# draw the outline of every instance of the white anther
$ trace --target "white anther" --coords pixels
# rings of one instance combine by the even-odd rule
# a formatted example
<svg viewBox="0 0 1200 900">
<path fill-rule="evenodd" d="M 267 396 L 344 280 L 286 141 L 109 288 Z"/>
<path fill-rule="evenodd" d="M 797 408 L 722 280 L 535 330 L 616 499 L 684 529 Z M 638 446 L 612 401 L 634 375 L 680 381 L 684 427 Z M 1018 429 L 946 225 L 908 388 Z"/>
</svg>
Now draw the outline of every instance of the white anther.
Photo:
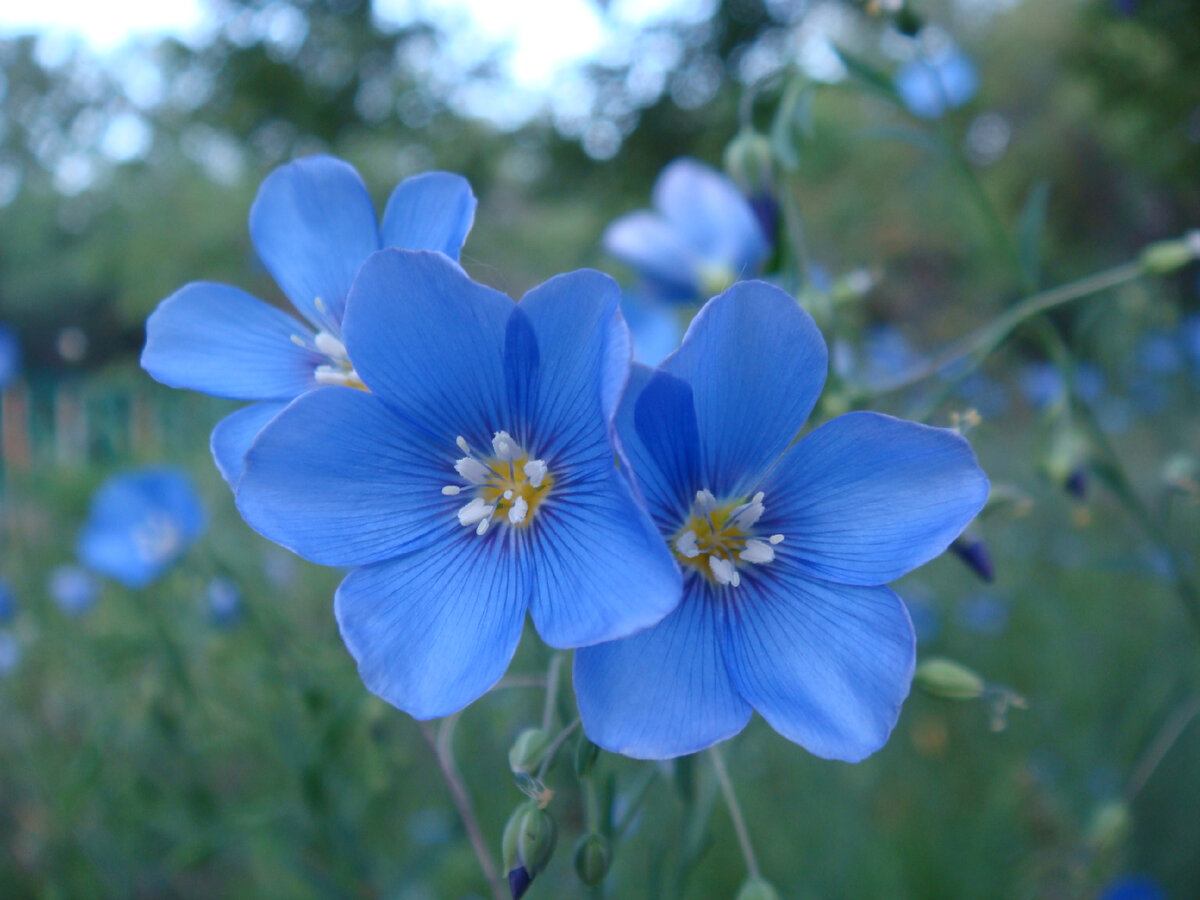
<svg viewBox="0 0 1200 900">
<path fill-rule="evenodd" d="M 442 487 L 441 492 L 443 495 L 450 496 L 456 496 L 461 492 L 462 488 L 456 485 L 448 485 Z"/>
<path fill-rule="evenodd" d="M 481 536 L 485 534 L 489 527 L 491 522 L 490 514 L 489 517 L 480 521 L 476 527 L 476 532 L 477 536 Z"/>
<path fill-rule="evenodd" d="M 518 497 L 508 511 L 507 517 L 509 522 L 514 525 L 524 522 L 529 508 L 528 502 L 522 497 Z"/>
<path fill-rule="evenodd" d="M 505 431 L 495 432 L 492 442 L 494 454 L 497 459 L 505 461 L 510 461 L 515 459 L 522 455 L 521 449 L 509 433 Z"/>
<path fill-rule="evenodd" d="M 513 489 L 509 489 L 504 491 L 502 495 L 505 500 L 512 500 L 514 495 Z"/>
<path fill-rule="evenodd" d="M 299 347 L 306 348 L 308 347 L 308 343 L 300 336 L 295 334 L 290 335 L 290 340 Z"/>
<path fill-rule="evenodd" d="M 334 360 L 340 361 L 348 359 L 347 351 L 342 341 L 328 331 L 321 330 L 314 336 L 314 344 L 321 353 Z"/>
<path fill-rule="evenodd" d="M 314 306 L 321 315 L 327 314 L 328 310 L 323 300 L 318 296 L 314 298 Z"/>
<path fill-rule="evenodd" d="M 314 378 L 317 383 L 323 385 L 348 386 L 360 384 L 361 382 L 355 371 L 327 365 L 320 365 L 314 371 Z"/>
<path fill-rule="evenodd" d="M 765 510 L 763 503 L 764 492 L 757 492 L 752 499 L 736 516 L 734 520 L 736 527 L 744 533 L 750 530 L 763 514 Z"/>
<path fill-rule="evenodd" d="M 677 538 L 675 544 L 675 549 L 683 556 L 690 559 L 698 556 L 700 552 L 697 541 L 697 536 L 695 530 L 688 530 Z"/>
<path fill-rule="evenodd" d="M 456 439 L 456 445 L 466 454 L 470 455 L 470 449 L 469 445 L 464 437 L 460 435 Z"/>
<path fill-rule="evenodd" d="M 548 468 L 544 461 L 537 459 L 526 461 L 523 467 L 523 471 L 533 488 L 539 488 L 541 487 L 548 472 Z"/>
<path fill-rule="evenodd" d="M 775 552 L 772 546 L 764 541 L 752 539 L 747 541 L 745 547 L 738 555 L 740 559 L 749 563 L 764 564 L 773 561 L 775 557 Z"/>
<path fill-rule="evenodd" d="M 494 507 L 486 502 L 481 498 L 475 497 L 458 510 L 457 514 L 460 525 L 467 526 L 489 519 L 494 511 Z"/>
<path fill-rule="evenodd" d="M 455 469 L 461 477 L 472 484 L 481 485 L 486 483 L 491 470 L 482 463 L 472 457 L 468 456 L 457 460 L 455 464 Z"/>
<path fill-rule="evenodd" d="M 706 515 L 712 511 L 717 505 L 716 499 L 712 492 L 706 489 L 700 489 L 695 496 L 695 504 L 701 510 L 702 514 Z"/>
<path fill-rule="evenodd" d="M 769 540 L 770 544 L 774 545 L 778 545 L 784 541 L 784 535 L 779 533 L 770 535 Z"/>
<path fill-rule="evenodd" d="M 709 556 L 709 565 L 714 577 L 720 584 L 736 586 L 740 585 L 740 577 L 735 566 L 732 561 L 714 556 Z"/>
</svg>

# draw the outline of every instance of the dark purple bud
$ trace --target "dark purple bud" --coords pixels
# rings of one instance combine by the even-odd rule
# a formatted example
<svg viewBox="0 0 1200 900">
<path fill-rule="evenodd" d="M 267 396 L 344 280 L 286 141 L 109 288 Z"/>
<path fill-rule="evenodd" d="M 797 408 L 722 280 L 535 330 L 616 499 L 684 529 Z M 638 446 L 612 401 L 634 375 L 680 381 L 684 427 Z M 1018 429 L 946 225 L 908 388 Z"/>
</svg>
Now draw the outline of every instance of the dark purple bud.
<svg viewBox="0 0 1200 900">
<path fill-rule="evenodd" d="M 964 534 L 955 540 L 951 545 L 950 549 L 973 571 L 985 582 L 992 582 L 995 576 L 993 562 L 988 547 L 982 538 L 972 534 Z"/>
<path fill-rule="evenodd" d="M 510 893 L 513 900 L 519 900 L 524 896 L 531 884 L 533 879 L 523 866 L 518 866 L 508 873 L 508 878 Z"/>
<path fill-rule="evenodd" d="M 1073 496 L 1080 500 L 1086 499 L 1089 482 L 1089 475 L 1086 466 L 1078 466 L 1069 473 L 1064 483 L 1065 489 Z"/>
</svg>

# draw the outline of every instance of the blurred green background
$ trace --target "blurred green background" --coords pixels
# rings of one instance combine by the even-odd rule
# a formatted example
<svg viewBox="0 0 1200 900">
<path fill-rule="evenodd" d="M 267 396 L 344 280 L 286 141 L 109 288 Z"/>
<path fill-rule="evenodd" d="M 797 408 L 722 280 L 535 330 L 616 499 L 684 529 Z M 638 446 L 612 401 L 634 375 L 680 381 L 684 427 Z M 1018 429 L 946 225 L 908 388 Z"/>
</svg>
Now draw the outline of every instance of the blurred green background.
<svg viewBox="0 0 1200 900">
<path fill-rule="evenodd" d="M 803 218 L 807 254 L 834 280 L 861 270 L 871 276 L 839 318 L 839 341 L 869 355 L 874 334 L 928 353 L 1008 308 L 1023 292 L 970 183 L 980 184 L 999 221 L 1038 231 L 1038 283 L 1051 286 L 1133 258 L 1143 245 L 1200 225 L 1200 7 L 1189 0 L 916 2 L 909 8 L 964 48 L 979 69 L 979 95 L 934 123 L 919 122 L 838 63 L 833 44 L 888 78 L 902 62 L 904 41 L 884 3 L 720 1 L 629 31 L 623 51 L 584 60 L 516 119 L 471 115 L 508 90 L 501 47 L 465 61 L 452 51 L 470 25 L 418 14 L 385 21 L 357 0 L 221 0 L 205 40 L 147 39 L 108 55 L 51 35 L 0 36 L 0 320 L 18 333 L 25 362 L 4 393 L 0 573 L 17 600 L 9 632 L 21 656 L 0 678 L 0 897 L 484 898 L 486 889 L 419 725 L 366 693 L 337 634 L 330 602 L 340 574 L 293 559 L 246 528 L 207 456 L 207 431 L 235 405 L 158 386 L 136 367 L 147 313 L 187 280 L 222 280 L 278 302 L 281 294 L 255 259 L 244 222 L 260 178 L 294 155 L 330 151 L 355 163 L 380 205 L 399 178 L 432 167 L 466 174 L 481 202 L 462 260 L 472 276 L 516 296 L 559 271 L 593 265 L 627 278 L 598 248 L 605 223 L 647 203 L 656 172 L 680 154 L 718 164 L 743 115 L 765 130 L 788 85 L 806 84 L 804 115 L 790 123 L 786 196 Z M 1124 872 L 1151 875 L 1172 899 L 1200 897 L 1200 728 L 1195 721 L 1200 643 L 1164 576 L 1161 553 L 1100 484 L 1075 499 L 1052 477 L 1065 419 L 1027 390 L 1041 345 L 1021 334 L 984 367 L 988 393 L 948 399 L 931 416 L 936 425 L 974 404 L 983 416 L 970 435 L 992 480 L 1020 501 L 981 522 L 998 574 L 988 585 L 949 555 L 902 581 L 926 655 L 952 656 L 1028 701 L 1000 722 L 988 701 L 954 703 L 914 692 L 888 747 L 858 766 L 816 760 L 757 720 L 725 750 L 766 875 L 786 898 L 1093 898 Z M 1072 352 L 1103 384 L 1094 405 L 1137 490 L 1192 567 L 1200 537 L 1194 455 L 1200 450 L 1200 349 L 1181 330 L 1200 309 L 1195 266 L 1074 305 L 1054 318 Z M 49 598 L 47 573 L 70 561 L 92 490 L 113 471 L 167 460 L 195 476 L 212 517 L 206 536 L 171 573 L 141 592 L 107 583 L 93 610 L 70 616 Z M 652 767 L 602 756 L 619 815 L 650 770 L 656 773 L 596 897 L 734 898 L 745 872 L 706 759 Z M 457 727 L 458 762 L 496 852 L 505 818 L 520 800 L 505 755 L 517 731 L 540 720 L 543 692 L 517 683 L 469 707 Z M 565 762 L 550 771 L 560 848 L 528 897 L 586 896 L 571 867 L 571 846 L 583 827 L 578 791 Z M 214 574 L 233 579 L 243 598 L 235 621 L 215 623 L 204 594 Z M 550 657 L 529 633 L 511 674 L 541 675 Z M 899 393 L 872 405 L 909 414 L 917 400 Z M 943 148 L 957 147 L 971 172 L 965 179 Z"/>
</svg>

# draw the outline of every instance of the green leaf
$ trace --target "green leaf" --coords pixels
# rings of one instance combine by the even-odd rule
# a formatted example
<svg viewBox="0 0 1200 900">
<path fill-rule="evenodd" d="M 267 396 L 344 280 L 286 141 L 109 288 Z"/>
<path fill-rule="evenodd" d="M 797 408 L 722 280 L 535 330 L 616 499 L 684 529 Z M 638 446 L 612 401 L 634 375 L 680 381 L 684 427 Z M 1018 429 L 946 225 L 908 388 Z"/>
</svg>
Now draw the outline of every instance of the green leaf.
<svg viewBox="0 0 1200 900">
<path fill-rule="evenodd" d="M 892 80 L 885 72 L 846 50 L 835 45 L 834 49 L 843 64 L 854 79 L 882 96 L 894 104 L 901 105 Z"/>
<path fill-rule="evenodd" d="M 1025 201 L 1019 218 L 1018 235 L 1018 255 L 1023 277 L 1030 289 L 1037 289 L 1041 275 L 1041 246 L 1045 229 L 1050 191 L 1050 183 L 1045 180 L 1039 180 L 1032 187 Z"/>
</svg>

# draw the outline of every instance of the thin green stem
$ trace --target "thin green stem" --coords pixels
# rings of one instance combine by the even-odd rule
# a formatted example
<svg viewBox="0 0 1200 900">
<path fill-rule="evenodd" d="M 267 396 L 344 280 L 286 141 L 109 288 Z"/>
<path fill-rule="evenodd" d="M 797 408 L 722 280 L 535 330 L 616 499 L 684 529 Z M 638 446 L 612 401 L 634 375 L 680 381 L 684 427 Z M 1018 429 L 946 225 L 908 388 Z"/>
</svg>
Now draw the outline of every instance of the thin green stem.
<svg viewBox="0 0 1200 900">
<path fill-rule="evenodd" d="M 559 733 L 548 747 L 544 755 L 535 777 L 537 781 L 541 782 L 553 761 L 556 754 L 566 740 L 579 725 L 581 720 L 577 717 L 563 729 Z"/>
<path fill-rule="evenodd" d="M 555 652 L 551 657 L 546 676 L 546 692 L 541 724 L 541 730 L 549 731 L 553 723 L 553 717 L 559 686 L 561 669 L 564 656 L 563 652 Z"/>
<path fill-rule="evenodd" d="M 645 800 L 658 775 L 658 767 L 652 764 L 645 769 L 641 778 L 631 792 L 631 799 L 625 808 L 621 817 L 613 826 L 613 837 L 614 843 L 618 841 L 633 821 L 642 804 Z"/>
<path fill-rule="evenodd" d="M 1176 709 L 1167 719 L 1134 768 L 1125 792 L 1126 800 L 1130 802 L 1136 798 L 1166 756 L 1193 720 L 1200 716 L 1200 696 L 1192 698 Z"/>
<path fill-rule="evenodd" d="M 714 746 L 708 751 L 728 809 L 747 869 L 748 877 L 753 878 L 761 878 L 761 872 L 750 839 L 748 830 L 729 774 L 718 746 Z"/>
</svg>

